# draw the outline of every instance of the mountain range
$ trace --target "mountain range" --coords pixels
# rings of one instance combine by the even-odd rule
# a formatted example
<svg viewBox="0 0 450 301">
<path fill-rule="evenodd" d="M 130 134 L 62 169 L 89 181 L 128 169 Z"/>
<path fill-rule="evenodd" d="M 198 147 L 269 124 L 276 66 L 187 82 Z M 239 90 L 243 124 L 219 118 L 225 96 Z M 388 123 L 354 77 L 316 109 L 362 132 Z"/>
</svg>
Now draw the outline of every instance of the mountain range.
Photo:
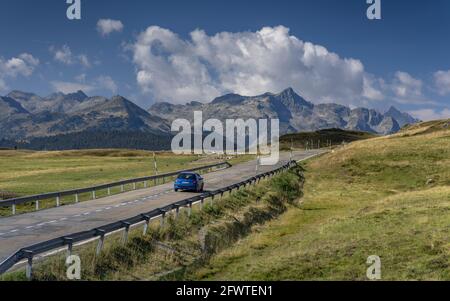
<svg viewBox="0 0 450 301">
<path fill-rule="evenodd" d="M 170 137 L 171 122 L 178 118 L 193 119 L 193 111 L 203 111 L 203 119 L 214 118 L 224 121 L 225 119 L 276 118 L 280 119 L 280 129 L 282 134 L 333 128 L 363 131 L 381 134 L 389 134 L 397 132 L 404 125 L 419 122 L 415 118 L 392 107 L 385 114 L 372 109 L 362 108 L 353 109 L 339 104 L 313 104 L 305 99 L 289 88 L 278 94 L 268 93 L 257 96 L 245 96 L 230 94 L 219 97 L 209 103 L 191 102 L 185 105 L 176 105 L 163 102 L 155 104 L 147 111 L 121 96 L 109 98 L 98 96 L 90 97 L 81 91 L 69 94 L 55 93 L 43 98 L 35 94 L 18 91 L 14 91 L 0 98 L 0 139 L 12 141 L 30 140 L 42 137 L 56 137 L 63 135 L 79 134 L 84 132 L 97 133 L 119 132 L 126 133 L 139 133 L 141 138 L 143 133 L 153 136 Z"/>
<path fill-rule="evenodd" d="M 381 113 L 373 109 L 361 108 L 352 109 L 342 105 L 330 103 L 316 105 L 306 100 L 295 92 L 291 87 L 278 94 L 266 93 L 262 95 L 249 97 L 235 94 L 230 94 L 219 97 L 208 103 L 192 102 L 185 105 L 176 105 L 163 102 L 154 104 L 148 111 L 153 115 L 158 116 L 170 122 L 180 117 L 192 120 L 194 111 L 203 111 L 203 119 L 215 118 L 223 121 L 228 118 L 235 119 L 240 118 L 244 119 L 253 118 L 257 119 L 276 118 L 280 119 L 280 130 L 282 134 L 312 131 L 333 128 L 362 131 L 384 135 L 395 133 L 407 124 L 413 124 L 419 121 L 406 113 L 402 113 L 393 106 L 387 112 Z"/>
</svg>

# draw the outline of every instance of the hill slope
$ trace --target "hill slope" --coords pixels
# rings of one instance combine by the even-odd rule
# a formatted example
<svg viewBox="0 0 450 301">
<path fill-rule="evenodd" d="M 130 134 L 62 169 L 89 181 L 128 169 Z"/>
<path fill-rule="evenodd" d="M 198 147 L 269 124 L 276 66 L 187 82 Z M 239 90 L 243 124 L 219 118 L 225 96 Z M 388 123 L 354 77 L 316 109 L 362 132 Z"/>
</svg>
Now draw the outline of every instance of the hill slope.
<svg viewBox="0 0 450 301">
<path fill-rule="evenodd" d="M 299 208 L 293 208 L 279 220 L 262 227 L 235 246 L 213 258 L 210 264 L 191 275 L 190 279 L 265 280 L 293 279 L 298 280 L 366 280 L 367 257 L 375 254 L 382 258 L 382 280 L 450 280 L 450 120 L 418 124 L 409 128 L 394 136 L 359 141 L 312 161 L 307 164 L 307 181 L 303 203 Z"/>
</svg>

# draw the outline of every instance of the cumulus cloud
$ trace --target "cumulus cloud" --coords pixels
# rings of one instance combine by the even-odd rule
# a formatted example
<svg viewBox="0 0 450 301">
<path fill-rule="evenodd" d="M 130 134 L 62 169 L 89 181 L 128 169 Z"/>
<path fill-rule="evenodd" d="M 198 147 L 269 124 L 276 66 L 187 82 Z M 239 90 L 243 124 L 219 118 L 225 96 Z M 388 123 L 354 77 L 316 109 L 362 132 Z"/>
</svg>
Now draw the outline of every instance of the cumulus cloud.
<svg viewBox="0 0 450 301">
<path fill-rule="evenodd" d="M 450 118 L 450 110 L 449 108 L 445 108 L 441 110 L 427 109 L 423 109 L 411 111 L 409 111 L 410 114 L 415 117 L 420 119 L 421 120 L 426 121 L 435 120 L 446 119 Z"/>
<path fill-rule="evenodd" d="M 27 53 L 23 53 L 16 57 L 11 58 L 6 60 L 0 57 L 0 91 L 4 91 L 10 88 L 5 81 L 9 78 L 15 78 L 21 76 L 28 77 L 32 75 L 36 67 L 40 64 L 39 60 L 32 55 Z"/>
<path fill-rule="evenodd" d="M 23 76 L 27 77 L 31 75 L 39 64 L 39 60 L 35 58 L 30 54 L 26 53 L 22 53 L 18 57 L 14 57 L 8 60 L 4 60 L 0 57 L 0 74 L 3 78 L 8 77 L 12 77 Z"/>
<path fill-rule="evenodd" d="M 124 27 L 123 23 L 119 20 L 105 19 L 100 19 L 97 23 L 97 31 L 103 36 L 107 36 L 114 32 L 120 32 L 122 31 Z"/>
<path fill-rule="evenodd" d="M 446 71 L 437 71 L 434 75 L 434 81 L 435 87 L 436 87 L 439 94 L 443 96 L 450 94 L 450 70 Z"/>
<path fill-rule="evenodd" d="M 267 27 L 255 32 L 240 32 L 236 33 L 224 32 L 211 36 L 200 30 L 192 31 L 189 39 L 183 39 L 171 31 L 157 26 L 151 26 L 139 35 L 134 44 L 130 46 L 137 71 L 137 82 L 143 91 L 152 94 L 156 101 L 170 101 L 176 103 L 184 103 L 191 100 L 208 101 L 217 96 L 231 92 L 246 95 L 255 95 L 269 91 L 276 92 L 291 86 L 305 97 L 315 102 L 323 102 L 334 101 L 349 104 L 359 104 L 361 99 L 376 100 L 383 98 L 382 92 L 377 88 L 376 80 L 366 73 L 363 65 L 359 60 L 341 57 L 322 46 L 303 41 L 290 34 L 288 28 L 282 26 L 274 27 Z"/>
<path fill-rule="evenodd" d="M 401 71 L 396 72 L 392 81 L 383 88 L 389 91 L 391 100 L 401 104 L 414 105 L 438 105 L 438 103 L 430 99 L 425 95 L 424 91 L 425 85 L 423 81 L 414 77 L 411 74 Z"/>
<path fill-rule="evenodd" d="M 54 56 L 54 60 L 61 63 L 66 65 L 70 65 L 79 64 L 86 68 L 90 68 L 91 66 L 90 60 L 89 60 L 88 56 L 84 54 L 76 55 L 73 54 L 71 49 L 68 45 L 64 45 L 60 48 L 56 48 L 58 47 L 52 46 L 50 48 L 50 52 L 52 52 Z"/>
</svg>

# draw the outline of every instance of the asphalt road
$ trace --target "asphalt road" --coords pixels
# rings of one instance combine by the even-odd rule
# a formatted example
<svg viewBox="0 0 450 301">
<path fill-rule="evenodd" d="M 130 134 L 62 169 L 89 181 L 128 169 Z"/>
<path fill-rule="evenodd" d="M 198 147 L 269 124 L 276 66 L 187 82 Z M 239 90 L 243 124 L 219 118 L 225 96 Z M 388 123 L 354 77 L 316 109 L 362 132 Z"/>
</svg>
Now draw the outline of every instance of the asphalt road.
<svg viewBox="0 0 450 301">
<path fill-rule="evenodd" d="M 197 195 L 193 193 L 173 191 L 173 182 L 160 186 L 132 191 L 95 200 L 14 216 L 0 219 L 0 262 L 21 248 L 41 242 L 73 233 L 89 230 L 110 223 L 131 217 Z M 255 175 L 255 169 L 256 161 L 249 161 L 229 168 L 204 175 L 205 181 L 205 190 L 216 190 L 249 178 Z M 286 163 L 289 159 L 289 153 L 282 153 L 280 163 L 276 166 L 260 166 L 258 172 L 270 171 Z M 302 160 L 322 152 L 316 150 L 302 152 L 294 152 L 294 160 Z"/>
</svg>

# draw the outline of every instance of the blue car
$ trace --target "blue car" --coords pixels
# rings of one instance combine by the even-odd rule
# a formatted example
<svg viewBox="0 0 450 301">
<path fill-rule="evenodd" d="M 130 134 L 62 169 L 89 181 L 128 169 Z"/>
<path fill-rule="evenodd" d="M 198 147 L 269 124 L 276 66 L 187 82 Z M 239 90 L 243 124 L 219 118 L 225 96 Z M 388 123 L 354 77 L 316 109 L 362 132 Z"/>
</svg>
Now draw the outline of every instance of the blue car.
<svg viewBox="0 0 450 301">
<path fill-rule="evenodd" d="M 180 190 L 199 192 L 202 192 L 204 189 L 204 179 L 197 173 L 189 172 L 180 173 L 178 177 L 175 181 L 174 185 L 174 189 L 176 192 Z"/>
</svg>

